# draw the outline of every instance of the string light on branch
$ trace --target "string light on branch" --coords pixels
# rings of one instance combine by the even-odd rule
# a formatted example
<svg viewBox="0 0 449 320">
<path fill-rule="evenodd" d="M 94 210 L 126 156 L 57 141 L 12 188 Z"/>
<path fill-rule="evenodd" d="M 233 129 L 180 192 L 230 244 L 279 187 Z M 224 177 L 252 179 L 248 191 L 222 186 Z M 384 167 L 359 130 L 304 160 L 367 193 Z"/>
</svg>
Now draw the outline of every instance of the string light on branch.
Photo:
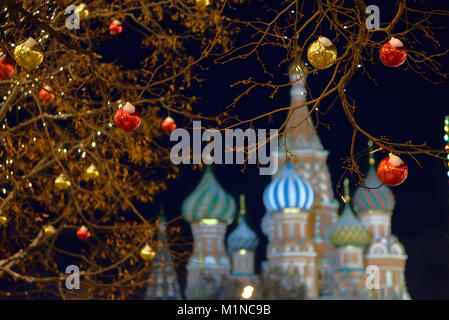
<svg viewBox="0 0 449 320">
<path fill-rule="evenodd" d="M 141 122 L 141 116 L 137 109 L 131 103 L 127 102 L 124 106 L 120 107 L 115 113 L 114 118 L 115 124 L 121 129 L 125 131 L 132 131 L 136 129 L 140 126 Z"/>
<path fill-rule="evenodd" d="M 175 123 L 174 119 L 168 116 L 168 117 L 165 118 L 162 123 L 162 129 L 169 134 L 174 131 L 177 127 L 176 123 Z"/>
<path fill-rule="evenodd" d="M 80 240 L 86 240 L 91 237 L 91 234 L 86 226 L 83 225 L 77 230 L 76 235 Z"/>
<path fill-rule="evenodd" d="M 53 93 L 51 93 L 52 89 L 50 86 L 46 85 L 45 87 L 40 90 L 39 95 L 39 96 L 42 101 L 47 103 L 53 101 L 55 97 Z"/>
<path fill-rule="evenodd" d="M 397 67 L 403 64 L 407 57 L 407 52 L 405 47 L 399 39 L 392 37 L 389 41 L 382 46 L 380 50 L 380 58 L 383 64 L 389 67 Z"/>
<path fill-rule="evenodd" d="M 140 251 L 140 255 L 143 260 L 146 261 L 151 261 L 155 258 L 156 254 L 155 250 L 148 244 L 146 244 Z"/>
<path fill-rule="evenodd" d="M 0 80 L 6 80 L 10 78 L 13 75 L 14 71 L 14 65 L 13 61 L 9 58 L 2 52 L 0 52 Z"/>
<path fill-rule="evenodd" d="M 44 57 L 43 50 L 39 44 L 34 39 L 30 37 L 25 41 L 15 47 L 14 52 L 14 57 L 17 63 L 26 70 L 29 71 L 38 67 L 42 62 Z"/>
<path fill-rule="evenodd" d="M 316 41 L 312 42 L 307 51 L 307 56 L 310 63 L 313 66 L 317 69 L 325 69 L 330 67 L 336 62 L 337 58 L 337 50 L 335 46 L 329 38 L 323 37 L 319 37 Z"/>
<path fill-rule="evenodd" d="M 109 30 L 111 35 L 117 35 L 121 33 L 122 33 L 123 29 L 122 23 L 118 20 L 113 20 L 109 26 Z"/>
<path fill-rule="evenodd" d="M 377 169 L 377 174 L 382 183 L 389 186 L 397 186 L 403 183 L 407 177 L 408 173 L 408 168 L 406 164 L 402 160 L 400 157 L 390 153 L 390 155 L 382 159 L 379 163 Z"/>
</svg>

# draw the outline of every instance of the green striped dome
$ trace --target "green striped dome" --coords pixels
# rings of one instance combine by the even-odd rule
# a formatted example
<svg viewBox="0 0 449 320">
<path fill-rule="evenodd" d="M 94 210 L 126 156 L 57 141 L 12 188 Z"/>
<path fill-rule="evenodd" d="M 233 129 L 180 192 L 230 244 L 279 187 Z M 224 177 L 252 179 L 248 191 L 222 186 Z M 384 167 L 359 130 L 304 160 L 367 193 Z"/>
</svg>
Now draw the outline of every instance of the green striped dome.
<svg viewBox="0 0 449 320">
<path fill-rule="evenodd" d="M 236 211 L 236 207 L 234 199 L 223 189 L 216 179 L 210 167 L 208 166 L 199 184 L 189 196 L 184 201 L 182 205 L 182 212 L 185 219 L 190 222 L 195 222 L 204 219 L 216 219 L 220 222 L 230 224 L 234 219 Z"/>
<path fill-rule="evenodd" d="M 346 204 L 343 212 L 341 216 L 332 229 L 330 234 L 329 239 L 331 243 L 338 247 L 343 246 L 348 246 L 352 245 L 354 246 L 365 247 L 370 241 L 370 236 L 369 232 L 359 221 L 354 215 L 349 205 L 350 204 Z"/>
</svg>

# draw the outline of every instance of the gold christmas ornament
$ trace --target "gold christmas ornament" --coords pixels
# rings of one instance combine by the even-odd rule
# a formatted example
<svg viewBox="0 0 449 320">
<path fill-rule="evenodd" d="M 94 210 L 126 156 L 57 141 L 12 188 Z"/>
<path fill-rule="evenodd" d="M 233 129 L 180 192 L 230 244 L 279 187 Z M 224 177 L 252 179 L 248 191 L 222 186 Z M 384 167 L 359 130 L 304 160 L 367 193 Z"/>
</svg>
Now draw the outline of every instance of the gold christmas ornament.
<svg viewBox="0 0 449 320">
<path fill-rule="evenodd" d="M 71 185 L 71 183 L 69 179 L 62 173 L 55 179 L 55 187 L 59 190 L 63 190 L 68 189 Z"/>
<path fill-rule="evenodd" d="M 44 230 L 45 237 L 46 236 L 51 236 L 55 234 L 56 233 L 56 229 L 51 225 L 46 225 L 48 226 L 45 226 L 43 230 Z"/>
<path fill-rule="evenodd" d="M 95 179 L 99 176 L 99 172 L 95 165 L 91 164 L 85 171 L 83 175 L 83 178 L 86 180 L 91 180 Z"/>
<path fill-rule="evenodd" d="M 34 39 L 30 37 L 25 41 L 18 45 L 16 47 L 14 51 L 14 56 L 16 63 L 28 71 L 36 68 L 42 63 L 44 55 L 43 56 L 43 51 L 41 47 Z"/>
<path fill-rule="evenodd" d="M 6 224 L 7 222 L 7 217 L 4 215 L 0 215 L 0 226 L 2 226 Z"/>
<path fill-rule="evenodd" d="M 310 63 L 313 66 L 317 69 L 325 69 L 331 67 L 335 62 L 337 58 L 337 48 L 333 45 L 332 41 L 325 37 L 319 37 L 316 41 L 312 42 L 307 51 L 307 56 Z"/>
<path fill-rule="evenodd" d="M 153 260 L 156 255 L 156 253 L 152 247 L 148 244 L 146 244 L 144 248 L 141 249 L 140 254 L 141 258 L 146 261 L 150 261 Z"/>
<path fill-rule="evenodd" d="M 87 8 L 86 4 L 82 3 L 77 7 L 76 12 L 77 13 L 79 14 L 80 19 L 85 19 L 89 16 L 89 12 Z"/>
<path fill-rule="evenodd" d="M 205 8 L 210 5 L 210 0 L 196 0 L 195 3 L 196 1 L 196 6 L 200 8 Z"/>
</svg>

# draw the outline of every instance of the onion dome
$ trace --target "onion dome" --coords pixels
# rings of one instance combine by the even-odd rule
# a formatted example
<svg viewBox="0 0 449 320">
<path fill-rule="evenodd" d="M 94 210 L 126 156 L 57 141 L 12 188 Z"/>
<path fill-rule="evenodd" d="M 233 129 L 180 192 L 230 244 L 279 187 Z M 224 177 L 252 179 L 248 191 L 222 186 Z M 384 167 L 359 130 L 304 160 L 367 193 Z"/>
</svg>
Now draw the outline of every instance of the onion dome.
<svg viewBox="0 0 449 320">
<path fill-rule="evenodd" d="M 237 251 L 243 249 L 250 251 L 255 251 L 257 247 L 259 241 L 257 236 L 248 226 L 246 222 L 245 215 L 245 204 L 244 195 L 240 195 L 240 210 L 239 223 L 236 229 L 228 236 L 227 243 L 227 247 L 229 252 Z"/>
<path fill-rule="evenodd" d="M 314 192 L 310 184 L 304 179 L 298 175 L 291 164 L 288 161 L 286 165 L 282 170 L 279 176 L 270 183 L 265 189 L 263 196 L 264 204 L 268 212 L 279 211 L 288 208 L 297 208 L 306 211 L 310 210 L 314 201 Z"/>
<path fill-rule="evenodd" d="M 365 247 L 370 241 L 370 233 L 360 222 L 354 215 L 349 204 L 350 197 L 349 196 L 349 180 L 345 179 L 344 183 L 345 193 L 345 200 L 346 204 L 342 214 L 338 221 L 334 225 L 330 232 L 329 239 L 331 243 L 337 247 L 344 246 L 351 246 Z"/>
<path fill-rule="evenodd" d="M 216 179 L 210 167 L 207 167 L 205 172 L 199 184 L 194 190 L 184 201 L 182 205 L 182 210 L 184 218 L 191 223 L 199 221 L 202 219 L 215 219 L 219 222 L 229 224 L 234 220 L 236 208 L 234 199 L 224 190 Z"/>
<path fill-rule="evenodd" d="M 359 221 L 354 215 L 349 205 L 350 204 L 346 204 L 343 212 L 341 216 L 334 226 L 331 230 L 329 237 L 330 242 L 334 245 L 338 247 L 343 246 L 354 246 L 365 247 L 370 241 L 370 236 L 369 232 Z"/>
<path fill-rule="evenodd" d="M 393 210 L 395 205 L 395 201 L 394 196 L 390 188 L 382 183 L 379 179 L 377 175 L 376 171 L 374 167 L 374 159 L 370 157 L 370 168 L 367 176 L 365 180 L 365 187 L 358 187 L 354 195 L 353 203 L 355 211 L 359 214 L 363 213 L 364 211 L 377 210 L 391 213 Z"/>
</svg>

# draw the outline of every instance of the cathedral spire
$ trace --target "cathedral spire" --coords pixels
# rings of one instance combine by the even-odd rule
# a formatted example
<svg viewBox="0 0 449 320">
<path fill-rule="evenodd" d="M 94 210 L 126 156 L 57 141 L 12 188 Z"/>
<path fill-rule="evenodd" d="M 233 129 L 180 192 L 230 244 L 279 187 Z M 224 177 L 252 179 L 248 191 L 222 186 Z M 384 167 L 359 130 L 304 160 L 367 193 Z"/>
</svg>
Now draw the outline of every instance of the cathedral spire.
<svg viewBox="0 0 449 320">
<path fill-rule="evenodd" d="M 287 146 L 291 149 L 307 149 L 324 150 L 318 136 L 317 136 L 313 122 L 310 116 L 308 107 L 304 106 L 306 99 L 307 91 L 305 86 L 305 82 L 307 70 L 302 62 L 297 63 L 293 62 L 290 67 L 289 72 L 290 78 L 292 82 L 291 92 L 290 90 L 291 101 L 290 105 L 291 109 L 287 117 L 287 124 L 285 128 L 287 135 Z"/>
<path fill-rule="evenodd" d="M 240 208 L 238 221 L 239 223 L 241 222 L 244 217 L 245 219 L 246 211 L 245 196 L 246 195 L 242 194 L 240 196 Z"/>
<path fill-rule="evenodd" d="M 346 178 L 344 180 L 344 202 L 349 205 L 350 199 L 349 181 L 349 180 L 350 179 Z"/>
</svg>

